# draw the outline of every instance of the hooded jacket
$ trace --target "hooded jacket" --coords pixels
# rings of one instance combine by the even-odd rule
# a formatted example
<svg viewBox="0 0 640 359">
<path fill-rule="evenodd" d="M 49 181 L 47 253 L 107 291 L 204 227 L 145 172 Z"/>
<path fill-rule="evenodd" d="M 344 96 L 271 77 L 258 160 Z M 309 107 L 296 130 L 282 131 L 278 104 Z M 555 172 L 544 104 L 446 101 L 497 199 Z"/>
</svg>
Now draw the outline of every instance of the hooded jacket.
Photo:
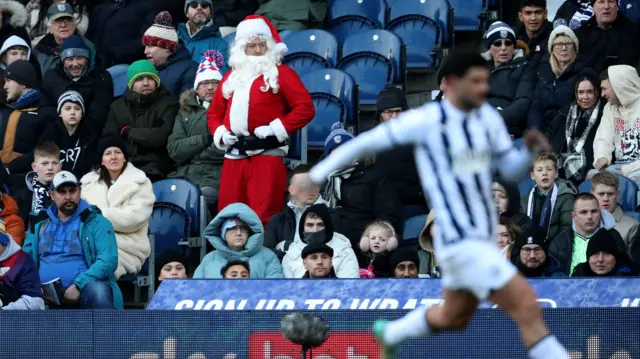
<svg viewBox="0 0 640 359">
<path fill-rule="evenodd" d="M 573 209 L 573 204 L 574 198 L 578 191 L 574 185 L 568 181 L 556 178 L 555 183 L 557 186 L 557 195 L 549 221 L 548 228 L 542 228 L 547 234 L 547 239 L 551 240 L 557 236 L 560 232 L 571 228 L 572 222 L 572 218 L 571 213 Z M 521 199 L 521 211 L 531 218 L 539 218 L 543 208 L 543 203 L 536 199 L 538 186 L 536 184 L 529 194 Z M 546 195 L 551 196 L 552 190 Z"/>
<path fill-rule="evenodd" d="M 42 79 L 42 75 L 39 64 L 27 41 L 23 36 L 27 34 L 7 34 L 8 38 L 2 42 L 2 48 L 0 48 L 0 57 L 10 48 L 14 46 L 22 46 L 27 48 L 27 59 L 33 66 L 36 71 L 36 76 L 39 81 Z M 4 87 L 4 73 L 6 68 L 6 64 L 0 62 L 0 87 Z M 5 97 L 7 96 L 0 96 L 0 104 L 4 104 L 6 100 Z M 0 33 L 0 41 L 2 41 L 3 37 Z"/>
<path fill-rule="evenodd" d="M 206 255 L 194 273 L 193 278 L 222 278 L 220 271 L 229 260 L 243 260 L 248 261 L 250 268 L 250 278 L 283 278 L 282 267 L 276 255 L 269 249 L 262 246 L 264 233 L 262 224 L 257 214 L 246 205 L 241 203 L 234 203 L 224 208 L 209 224 L 203 232 L 203 236 L 211 243 L 215 250 Z M 222 235 L 221 227 L 226 220 L 237 218 L 241 220 L 250 227 L 251 232 L 243 251 L 235 252 L 230 249 Z"/>
<path fill-rule="evenodd" d="M 531 218 L 521 212 L 521 198 L 520 193 L 518 187 L 506 181 L 503 181 L 499 183 L 505 188 L 507 196 L 508 201 L 507 208 L 504 212 L 500 213 L 501 216 L 508 217 L 515 223 L 519 226 L 522 231 L 525 231 L 531 228 L 532 224 Z"/>
<path fill-rule="evenodd" d="M 89 203 L 98 207 L 104 216 L 112 223 L 118 248 L 118 266 L 115 272 L 116 279 L 125 274 L 137 274 L 141 269 L 143 264 L 150 254 L 150 244 L 148 234 L 149 222 L 153 209 L 155 198 L 151 182 L 143 172 L 128 162 L 124 170 L 115 182 L 109 187 L 103 182 L 99 180 L 99 172 L 91 171 L 82 177 L 82 198 Z"/>
<path fill-rule="evenodd" d="M 621 105 L 613 105 L 608 102 L 604 108 L 601 123 L 597 130 L 594 142 L 594 164 L 600 158 L 607 158 L 612 165 L 615 156 L 615 163 L 622 164 L 622 173 L 626 176 L 640 169 L 640 126 L 637 125 L 637 121 L 640 117 L 640 79 L 634 67 L 621 65 L 609 67 L 608 72 L 611 85 Z"/>
<path fill-rule="evenodd" d="M 572 222 L 572 228 L 564 230 L 550 241 L 548 254 L 556 258 L 560 261 L 561 269 L 565 275 L 571 275 L 570 271 L 572 259 L 575 236 L 575 223 Z M 605 210 L 601 210 L 601 217 L 599 229 L 604 228 L 608 230 L 614 229 L 616 223 L 612 214 Z M 626 248 L 623 239 L 617 231 L 613 230 L 611 232 L 616 242 L 616 245 L 621 252 L 622 253 L 626 253 Z"/>
<path fill-rule="evenodd" d="M 489 82 L 489 93 L 487 97 L 487 102 L 497 109 L 503 118 L 509 134 L 516 138 L 521 138 L 527 125 L 527 116 L 533 97 L 536 84 L 535 70 L 525 56 L 522 50 L 517 50 L 513 59 L 507 63 L 495 67 L 490 51 L 482 55 L 488 60 L 491 71 Z"/>
<path fill-rule="evenodd" d="M 10 48 L 16 46 L 21 46 L 27 48 L 27 59 L 31 58 L 31 48 L 23 38 L 13 35 L 6 40 L 5 40 L 0 49 L 0 57 Z M 6 70 L 6 64 L 0 62 L 0 67 Z"/>
<path fill-rule="evenodd" d="M 20 246 L 9 236 L 9 243 L 0 255 L 0 287 L 0 292 L 6 288 L 20 296 L 16 301 L 8 302 L 4 297 L 2 300 L 3 304 L 1 309 L 6 310 L 41 310 L 45 309 L 44 301 L 42 297 L 41 281 L 37 267 L 34 261 L 28 254 L 21 250 Z"/>
<path fill-rule="evenodd" d="M 120 135 L 123 127 L 130 125 L 131 129 L 126 140 L 128 144 L 127 149 L 131 163 L 146 173 L 149 178 L 153 181 L 163 178 L 174 169 L 173 161 L 167 152 L 167 144 L 168 138 L 171 134 L 178 109 L 178 102 L 171 97 L 164 86 L 160 85 L 155 91 L 147 95 L 139 94 L 130 89 L 126 89 L 125 96 L 112 102 L 104 132 L 106 134 Z"/>
<path fill-rule="evenodd" d="M 19 214 L 19 209 L 15 200 L 10 196 L 0 192 L 0 218 L 4 219 L 7 234 L 9 234 L 18 245 L 22 247 L 25 237 L 25 224 Z"/>
<path fill-rule="evenodd" d="M 359 267 L 356 255 L 351 246 L 351 242 L 344 235 L 334 232 L 333 224 L 327 207 L 323 204 L 316 204 L 307 208 L 300 219 L 298 231 L 301 241 L 292 243 L 286 253 L 282 261 L 284 274 L 286 278 L 302 278 L 306 271 L 303 264 L 302 251 L 307 245 L 306 241 L 323 234 L 322 241 L 334 250 L 333 261 L 333 267 L 338 278 L 359 278 Z M 304 222 L 306 217 L 311 211 L 321 217 L 326 228 L 319 234 L 310 236 L 304 232 Z"/>
<path fill-rule="evenodd" d="M 168 154 L 177 164 L 176 170 L 167 176 L 171 178 L 184 178 L 201 187 L 207 186 L 219 189 L 221 169 L 224 157 L 224 152 L 208 141 L 211 137 L 208 127 L 206 114 L 207 110 L 198 98 L 197 93 L 193 90 L 189 90 L 182 95 L 180 101 L 180 109 L 174 123 L 173 131 L 168 139 Z"/>
<path fill-rule="evenodd" d="M 194 35 L 190 34 L 188 23 L 181 23 L 178 27 L 177 31 L 179 39 L 183 42 L 185 47 L 190 54 L 192 59 L 198 63 L 201 61 L 203 54 L 206 50 L 217 50 L 222 54 L 225 60 L 224 65 L 220 72 L 223 74 L 228 71 L 229 45 L 221 36 L 217 24 L 213 22 L 209 22 L 209 24 L 202 26 Z"/>
<path fill-rule="evenodd" d="M 78 177 L 81 177 L 89 172 L 98 157 L 97 150 L 97 141 L 100 136 L 101 130 L 93 127 L 91 122 L 83 118 L 78 125 L 74 133 L 70 135 L 61 118 L 57 118 L 54 122 L 49 123 L 39 141 L 50 141 L 55 143 L 60 149 L 62 166 L 62 170 L 71 172 Z"/>
<path fill-rule="evenodd" d="M 102 281 L 108 283 L 112 290 L 114 309 L 124 309 L 122 293 L 116 283 L 114 273 L 118 264 L 118 254 L 116 241 L 112 224 L 103 216 L 98 208 L 94 206 L 90 206 L 81 213 L 80 234 L 82 249 L 88 269 L 84 272 L 77 275 L 73 283 L 82 291 L 88 283 L 95 281 Z M 51 220 L 47 219 L 36 225 L 34 232 L 28 233 L 23 250 L 30 255 L 39 267 L 39 247 L 41 235 L 49 224 Z"/>
<path fill-rule="evenodd" d="M 199 63 L 193 60 L 191 55 L 182 43 L 179 43 L 177 47 L 164 64 L 157 66 L 157 70 L 162 84 L 166 87 L 170 96 L 178 100 L 181 94 L 188 90 L 193 89 L 196 73 L 198 69 Z"/>
<path fill-rule="evenodd" d="M 83 121 L 89 122 L 92 129 L 101 130 L 104 128 L 110 106 L 113 101 L 113 81 L 109 73 L 99 68 L 96 62 L 95 53 L 95 47 L 89 46 L 91 55 L 88 63 L 86 72 L 77 80 L 72 79 L 67 73 L 64 68 L 64 63 L 60 61 L 50 70 L 45 73 L 42 84 L 43 105 L 57 109 L 58 101 L 60 95 L 67 91 L 76 91 L 81 94 L 84 101 L 86 111 L 83 115 Z"/>
</svg>

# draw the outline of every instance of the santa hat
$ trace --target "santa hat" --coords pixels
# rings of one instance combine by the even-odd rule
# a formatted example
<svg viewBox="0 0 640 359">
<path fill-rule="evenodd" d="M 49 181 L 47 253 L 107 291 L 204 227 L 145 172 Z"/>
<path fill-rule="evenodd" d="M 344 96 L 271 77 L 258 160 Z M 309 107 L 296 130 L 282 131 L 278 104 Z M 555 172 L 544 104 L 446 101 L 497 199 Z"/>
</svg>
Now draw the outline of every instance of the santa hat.
<svg viewBox="0 0 640 359">
<path fill-rule="evenodd" d="M 195 78 L 194 86 L 194 90 L 197 90 L 197 88 L 202 81 L 212 80 L 216 80 L 220 81 L 222 79 L 222 75 L 219 70 L 224 66 L 224 57 L 219 51 L 215 50 L 206 50 L 203 55 Z"/>
<path fill-rule="evenodd" d="M 262 35 L 272 38 L 276 43 L 276 51 L 283 55 L 288 51 L 287 47 L 281 40 L 279 33 L 270 21 L 265 17 L 258 15 L 249 15 L 237 25 L 235 39 L 237 40 L 242 39 L 246 40 L 253 36 Z"/>
<path fill-rule="evenodd" d="M 156 46 L 173 52 L 178 44 L 178 36 L 176 31 L 172 24 L 172 18 L 169 12 L 165 11 L 162 11 L 155 16 L 154 24 L 146 30 L 142 39 L 142 44 L 145 46 Z"/>
</svg>

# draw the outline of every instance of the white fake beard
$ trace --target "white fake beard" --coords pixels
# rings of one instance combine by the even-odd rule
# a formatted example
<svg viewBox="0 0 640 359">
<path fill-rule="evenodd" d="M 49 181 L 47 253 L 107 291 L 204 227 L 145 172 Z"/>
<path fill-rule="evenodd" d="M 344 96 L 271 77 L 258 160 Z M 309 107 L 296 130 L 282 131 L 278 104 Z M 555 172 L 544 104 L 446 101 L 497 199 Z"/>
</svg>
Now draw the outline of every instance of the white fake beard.
<svg viewBox="0 0 640 359">
<path fill-rule="evenodd" d="M 225 98 L 229 99 L 236 89 L 251 85 L 256 77 L 262 74 L 266 86 L 260 88 L 264 93 L 270 90 L 274 93 L 277 93 L 279 88 L 278 79 L 278 56 L 275 51 L 271 50 L 262 56 L 249 56 L 244 53 L 244 48 L 240 51 L 236 51 L 231 55 L 229 63 L 232 67 L 233 71 L 223 85 L 223 94 Z"/>
</svg>

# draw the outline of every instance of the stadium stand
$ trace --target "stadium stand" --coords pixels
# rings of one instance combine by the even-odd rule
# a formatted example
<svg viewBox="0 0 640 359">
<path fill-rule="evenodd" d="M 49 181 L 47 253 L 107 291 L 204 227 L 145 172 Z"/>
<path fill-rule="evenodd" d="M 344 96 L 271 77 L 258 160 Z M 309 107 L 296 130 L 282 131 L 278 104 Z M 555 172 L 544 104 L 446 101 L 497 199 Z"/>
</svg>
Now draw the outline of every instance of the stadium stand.
<svg viewBox="0 0 640 359">
<path fill-rule="evenodd" d="M 329 12 L 328 19 L 330 32 L 334 34 L 340 43 L 343 43 L 348 37 L 361 32 L 374 29 L 383 29 L 385 24 L 387 8 L 387 4 L 385 0 L 345 0 L 347 1 L 334 2 L 329 8 Z"/>
<path fill-rule="evenodd" d="M 295 70 L 299 76 L 303 76 L 308 73 L 325 68 L 332 68 L 336 66 L 338 55 L 338 42 L 332 34 L 323 30 L 305 30 L 290 34 L 287 38 L 288 53 L 286 54 L 283 62 Z"/>
<path fill-rule="evenodd" d="M 638 206 L 638 199 L 637 197 L 639 188 L 635 181 L 627 177 L 618 174 L 619 184 L 619 188 L 620 194 L 619 203 L 625 211 L 635 211 Z M 591 192 L 591 180 L 589 179 L 582 183 L 579 187 L 579 192 Z"/>
<path fill-rule="evenodd" d="M 418 215 L 410 218 L 405 221 L 404 223 L 403 240 L 407 240 L 419 238 L 420 233 L 424 227 L 426 222 L 427 217 L 426 213 L 422 215 Z"/>
</svg>

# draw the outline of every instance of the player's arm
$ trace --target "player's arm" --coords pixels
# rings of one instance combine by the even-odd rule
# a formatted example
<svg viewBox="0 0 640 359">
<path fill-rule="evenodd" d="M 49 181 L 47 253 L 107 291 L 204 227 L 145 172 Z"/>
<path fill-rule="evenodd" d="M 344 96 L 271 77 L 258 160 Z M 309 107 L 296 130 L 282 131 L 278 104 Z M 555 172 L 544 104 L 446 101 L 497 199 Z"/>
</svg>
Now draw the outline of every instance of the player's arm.
<svg viewBox="0 0 640 359">
<path fill-rule="evenodd" d="M 321 183 L 333 172 L 360 159 L 392 148 L 396 146 L 414 144 L 419 140 L 421 134 L 426 131 L 423 119 L 426 111 L 420 109 L 405 112 L 397 118 L 381 124 L 372 129 L 361 134 L 337 148 L 325 159 L 312 168 L 310 175 L 313 182 L 317 183 Z"/>
</svg>

